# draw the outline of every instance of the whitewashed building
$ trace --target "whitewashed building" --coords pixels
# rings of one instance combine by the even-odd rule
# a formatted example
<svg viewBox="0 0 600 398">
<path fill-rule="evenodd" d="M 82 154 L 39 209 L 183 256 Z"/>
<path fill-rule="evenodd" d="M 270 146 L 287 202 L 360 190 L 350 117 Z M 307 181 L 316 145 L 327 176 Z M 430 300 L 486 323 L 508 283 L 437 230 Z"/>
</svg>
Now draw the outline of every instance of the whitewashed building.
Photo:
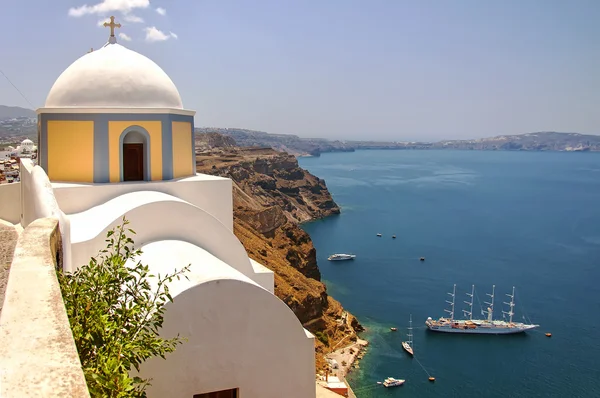
<svg viewBox="0 0 600 398">
<path fill-rule="evenodd" d="M 178 90 L 164 71 L 151 60 L 118 44 L 113 34 L 105 46 L 79 58 L 62 73 L 50 91 L 44 108 L 38 110 L 40 134 L 37 166 L 29 159 L 22 159 L 20 205 L 15 201 L 14 217 L 24 228 L 38 218 L 51 216 L 59 219 L 63 246 L 64 269 L 75 270 L 106 246 L 105 235 L 126 217 L 135 231 L 135 245 L 144 251 L 141 260 L 161 275 L 191 264 L 189 280 L 174 281 L 169 288 L 175 302 L 167 304 L 162 334 L 167 338 L 179 334 L 188 340 L 165 359 L 152 359 L 142 366 L 141 375 L 153 379 L 148 397 L 197 398 L 220 392 L 219 397 L 264 398 L 309 398 L 315 395 L 314 337 L 304 329 L 292 311 L 274 295 L 274 276 L 272 271 L 249 258 L 243 246 L 233 233 L 232 180 L 195 173 L 193 118 L 195 112 L 184 109 Z M 24 142 L 21 147 L 31 149 L 33 144 Z"/>
</svg>

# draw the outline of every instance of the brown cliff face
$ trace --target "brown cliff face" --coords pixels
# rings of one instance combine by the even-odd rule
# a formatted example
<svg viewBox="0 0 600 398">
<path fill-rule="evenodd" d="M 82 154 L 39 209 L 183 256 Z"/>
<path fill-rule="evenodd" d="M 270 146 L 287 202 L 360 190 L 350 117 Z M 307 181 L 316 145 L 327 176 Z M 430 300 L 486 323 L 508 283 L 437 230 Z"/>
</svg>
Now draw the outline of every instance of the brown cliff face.
<svg viewBox="0 0 600 398">
<path fill-rule="evenodd" d="M 204 147 L 197 154 L 197 171 L 203 173 L 223 176 L 233 179 L 234 231 L 251 257 L 275 272 L 275 294 L 290 307 L 304 326 L 316 336 L 316 349 L 319 354 L 333 349 L 340 340 L 355 340 L 357 331 L 362 329 L 356 318 L 345 312 L 340 303 L 328 296 L 325 285 L 320 280 L 321 276 L 316 261 L 316 252 L 309 235 L 300 228 L 297 223 L 340 213 L 339 208 L 332 199 L 324 181 L 301 169 L 293 156 L 266 148 Z M 325 365 L 321 355 L 317 355 L 317 367 L 321 368 Z M 210 137 L 212 143 L 219 140 L 214 137 Z"/>
</svg>

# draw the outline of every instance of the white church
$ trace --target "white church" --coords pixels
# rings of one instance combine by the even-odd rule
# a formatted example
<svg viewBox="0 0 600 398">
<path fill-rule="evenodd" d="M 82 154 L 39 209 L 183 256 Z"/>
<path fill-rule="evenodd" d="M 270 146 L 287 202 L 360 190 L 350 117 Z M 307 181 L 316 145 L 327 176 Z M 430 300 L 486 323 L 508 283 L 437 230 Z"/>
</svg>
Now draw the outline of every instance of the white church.
<svg viewBox="0 0 600 398">
<path fill-rule="evenodd" d="M 63 248 L 63 268 L 71 271 L 84 264 L 106 246 L 106 233 L 127 218 L 135 232 L 135 245 L 143 251 L 141 259 L 155 273 L 169 273 L 190 264 L 189 280 L 174 281 L 169 287 L 174 301 L 166 305 L 165 321 L 161 334 L 165 337 L 184 336 L 187 340 L 164 359 L 151 359 L 142 366 L 141 376 L 153 378 L 148 397 L 197 398 L 207 397 L 266 398 L 315 398 L 314 337 L 304 329 L 292 311 L 274 295 L 274 273 L 251 258 L 233 232 L 232 183 L 229 179 L 195 173 L 194 111 L 185 109 L 175 84 L 159 66 L 148 58 L 117 43 L 112 19 L 110 40 L 102 48 L 85 54 L 70 65 L 58 78 L 50 90 L 44 107 L 38 110 L 38 161 L 36 166 L 29 159 L 22 159 L 20 201 L 15 200 L 20 225 L 25 228 L 37 219 L 50 216 L 58 218 Z"/>
<path fill-rule="evenodd" d="M 28 139 L 24 139 L 16 148 L 11 146 L 7 146 L 7 150 L 12 156 L 12 154 L 16 155 L 20 157 L 30 157 L 37 149 L 37 145 L 36 147 L 32 141 Z"/>
</svg>

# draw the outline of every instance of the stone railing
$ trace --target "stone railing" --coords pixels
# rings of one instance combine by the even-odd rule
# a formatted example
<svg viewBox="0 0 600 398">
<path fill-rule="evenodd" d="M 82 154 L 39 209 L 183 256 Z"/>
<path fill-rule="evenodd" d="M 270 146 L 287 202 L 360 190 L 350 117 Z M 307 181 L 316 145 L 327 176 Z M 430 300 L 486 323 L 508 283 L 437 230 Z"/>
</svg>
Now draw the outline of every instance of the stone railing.
<svg viewBox="0 0 600 398">
<path fill-rule="evenodd" d="M 22 233 L 18 240 L 11 266 L 4 304 L 0 317 L 0 397 L 59 397 L 90 398 L 57 279 L 56 269 L 62 266 L 62 252 L 61 235 L 58 228 L 58 220 L 54 218 L 43 218 L 31 222 Z"/>
</svg>

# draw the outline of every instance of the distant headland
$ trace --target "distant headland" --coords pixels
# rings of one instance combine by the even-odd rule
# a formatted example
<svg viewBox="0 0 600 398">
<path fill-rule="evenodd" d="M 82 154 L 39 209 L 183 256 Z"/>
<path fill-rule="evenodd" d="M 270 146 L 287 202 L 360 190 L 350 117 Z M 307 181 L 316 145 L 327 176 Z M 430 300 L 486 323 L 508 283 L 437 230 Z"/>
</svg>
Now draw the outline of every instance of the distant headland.
<svg viewBox="0 0 600 398">
<path fill-rule="evenodd" d="M 297 156 L 318 156 L 322 153 L 333 152 L 352 152 L 356 150 L 374 149 L 381 150 L 414 150 L 443 149 L 474 150 L 550 151 L 585 151 L 600 152 L 600 135 L 588 135 L 576 133 L 552 132 L 538 132 L 516 135 L 502 135 L 489 138 L 483 138 L 468 140 L 449 140 L 434 142 L 396 141 L 371 141 L 331 140 L 320 138 L 302 138 L 295 135 L 275 134 L 239 128 L 204 127 L 195 129 L 197 133 L 217 133 L 232 137 L 239 146 L 248 147 L 268 147 Z M 37 142 L 37 125 L 35 112 L 29 109 L 14 107 L 0 106 L 0 150 L 4 147 L 19 142 L 27 138 Z"/>
<path fill-rule="evenodd" d="M 239 146 L 247 146 L 268 147 L 299 156 L 318 156 L 322 153 L 333 152 L 352 152 L 356 150 L 376 149 L 381 150 L 417 150 L 440 149 L 473 150 L 505 150 L 528 151 L 600 151 L 600 136 L 574 133 L 550 132 L 540 132 L 517 135 L 507 135 L 469 140 L 450 140 L 435 142 L 420 142 L 398 141 L 389 142 L 373 141 L 360 141 L 330 140 L 319 138 L 302 138 L 295 135 L 271 134 L 264 132 L 234 128 L 196 128 L 196 133 L 217 133 L 232 137 Z"/>
</svg>

